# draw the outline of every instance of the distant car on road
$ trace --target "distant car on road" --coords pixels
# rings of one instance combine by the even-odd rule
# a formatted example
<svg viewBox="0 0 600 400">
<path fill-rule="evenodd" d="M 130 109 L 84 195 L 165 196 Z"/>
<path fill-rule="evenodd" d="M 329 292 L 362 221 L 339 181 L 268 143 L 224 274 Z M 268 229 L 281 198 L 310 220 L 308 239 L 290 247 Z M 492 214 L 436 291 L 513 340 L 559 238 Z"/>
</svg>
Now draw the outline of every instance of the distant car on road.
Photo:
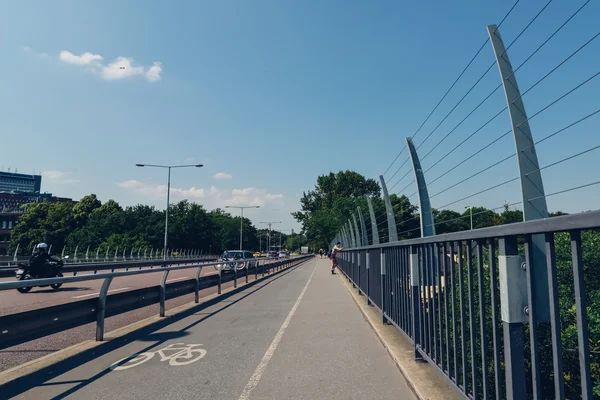
<svg viewBox="0 0 600 400">
<path fill-rule="evenodd" d="M 260 252 L 256 252 L 252 255 L 255 257 L 262 257 L 262 253 Z"/>
<path fill-rule="evenodd" d="M 278 254 L 278 258 L 281 259 L 287 259 L 289 257 L 288 253 L 284 251 L 280 251 Z"/>
<path fill-rule="evenodd" d="M 274 251 L 269 251 L 267 255 L 267 257 L 272 258 L 277 258 L 278 256 L 278 252 Z"/>
<path fill-rule="evenodd" d="M 258 266 L 258 261 L 250 251 L 244 250 L 230 250 L 224 252 L 218 260 L 218 264 L 215 265 L 215 269 L 225 271 L 232 271 L 235 267 L 237 270 L 241 270 L 247 267 L 251 268 Z"/>
</svg>

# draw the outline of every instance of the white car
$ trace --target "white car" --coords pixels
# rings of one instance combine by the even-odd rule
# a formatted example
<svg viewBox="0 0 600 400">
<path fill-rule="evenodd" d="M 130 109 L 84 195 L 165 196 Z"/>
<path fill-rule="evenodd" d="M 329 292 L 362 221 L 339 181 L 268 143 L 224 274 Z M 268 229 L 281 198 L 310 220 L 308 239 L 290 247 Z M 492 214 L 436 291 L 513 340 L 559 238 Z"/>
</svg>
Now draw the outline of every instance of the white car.
<svg viewBox="0 0 600 400">
<path fill-rule="evenodd" d="M 278 254 L 278 258 L 281 259 L 286 259 L 288 258 L 288 254 L 284 251 L 280 251 Z"/>
</svg>

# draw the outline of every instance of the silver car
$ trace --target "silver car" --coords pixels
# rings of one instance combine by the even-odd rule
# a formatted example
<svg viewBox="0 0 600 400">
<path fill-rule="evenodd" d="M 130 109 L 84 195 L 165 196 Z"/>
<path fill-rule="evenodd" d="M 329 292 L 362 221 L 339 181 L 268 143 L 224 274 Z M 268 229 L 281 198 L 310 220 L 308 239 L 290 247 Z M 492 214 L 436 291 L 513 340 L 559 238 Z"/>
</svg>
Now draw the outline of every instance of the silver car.
<svg viewBox="0 0 600 400">
<path fill-rule="evenodd" d="M 218 264 L 214 265 L 216 270 L 231 271 L 235 268 L 238 270 L 242 270 L 247 267 L 253 268 L 258 266 L 258 261 L 250 251 L 236 250 L 230 250 L 224 252 L 219 259 Z"/>
</svg>

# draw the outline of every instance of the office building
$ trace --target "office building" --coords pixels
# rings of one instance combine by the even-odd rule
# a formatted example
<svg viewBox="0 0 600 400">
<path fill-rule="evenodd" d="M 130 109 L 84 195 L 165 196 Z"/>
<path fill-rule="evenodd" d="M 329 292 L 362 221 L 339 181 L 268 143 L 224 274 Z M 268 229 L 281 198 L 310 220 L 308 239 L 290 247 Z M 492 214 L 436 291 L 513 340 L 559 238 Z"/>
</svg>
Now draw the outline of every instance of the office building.
<svg viewBox="0 0 600 400">
<path fill-rule="evenodd" d="M 41 187 L 41 175 L 32 175 L 0 171 L 0 192 L 17 192 L 36 193 L 40 193 Z"/>
</svg>

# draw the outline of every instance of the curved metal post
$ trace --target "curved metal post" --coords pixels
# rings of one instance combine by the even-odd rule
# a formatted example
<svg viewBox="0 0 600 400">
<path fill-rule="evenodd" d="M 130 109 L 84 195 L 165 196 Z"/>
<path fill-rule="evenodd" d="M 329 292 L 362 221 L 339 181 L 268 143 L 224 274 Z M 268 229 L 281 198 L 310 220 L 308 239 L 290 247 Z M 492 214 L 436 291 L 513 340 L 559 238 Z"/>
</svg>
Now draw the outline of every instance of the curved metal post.
<svg viewBox="0 0 600 400">
<path fill-rule="evenodd" d="M 419 203 L 421 233 L 421 237 L 435 236 L 435 226 L 429 197 L 425 179 L 416 150 L 411 138 L 406 138 L 406 141 L 411 160 L 416 183 Z"/>
<path fill-rule="evenodd" d="M 368 205 L 370 217 L 372 228 L 372 245 L 376 245 L 380 243 L 379 238 L 379 234 L 378 230 L 377 221 L 375 215 L 371 198 L 369 196 L 365 195 Z"/>
<path fill-rule="evenodd" d="M 90 246 L 88 246 L 86 250 L 85 258 L 87 262 L 88 259 L 88 255 Z"/>
<path fill-rule="evenodd" d="M 78 246 L 77 244 L 74 254 L 74 258 L 75 262 L 77 260 Z"/>
<path fill-rule="evenodd" d="M 96 337 L 96 341 L 103 341 L 104 333 L 104 326 L 106 303 L 106 299 L 109 287 L 111 283 L 113 278 L 110 277 L 105 279 L 102 285 L 99 295 L 98 299 L 97 312 Z"/>
<path fill-rule="evenodd" d="M 520 178 L 522 197 L 524 221 L 548 218 L 548 213 L 546 200 L 541 173 L 528 119 L 517 83 L 516 78 L 503 42 L 496 25 L 489 25 L 487 29 L 494 52 L 501 77 L 509 112 L 516 149 Z M 538 321 L 550 321 L 548 274 L 546 259 L 545 238 L 543 234 L 532 235 L 533 265 L 534 270 L 535 316 Z"/>
<path fill-rule="evenodd" d="M 169 274 L 169 270 L 165 270 L 167 271 L 164 271 L 162 279 L 160 285 L 160 317 L 165 317 L 165 311 L 166 289 L 166 281 Z"/>
<path fill-rule="evenodd" d="M 363 216 L 361 208 L 357 205 L 357 210 L 358 212 L 362 235 L 362 246 L 367 246 L 369 245 L 368 241 L 368 237 L 366 227 L 365 221 Z"/>
<path fill-rule="evenodd" d="M 352 214 L 353 226 L 355 232 L 356 242 L 356 247 L 362 247 L 361 235 L 359 230 L 357 220 L 355 214 Z"/>
<path fill-rule="evenodd" d="M 356 237 L 353 229 L 350 220 L 348 220 L 347 223 L 349 231 L 350 237 L 349 239 L 352 247 L 353 248 L 357 247 L 356 241 Z"/>
<path fill-rule="evenodd" d="M 398 241 L 397 228 L 393 208 L 389 196 L 386 184 L 383 176 L 380 176 L 380 179 L 386 210 L 388 226 L 388 242 L 394 242 Z"/>
</svg>

